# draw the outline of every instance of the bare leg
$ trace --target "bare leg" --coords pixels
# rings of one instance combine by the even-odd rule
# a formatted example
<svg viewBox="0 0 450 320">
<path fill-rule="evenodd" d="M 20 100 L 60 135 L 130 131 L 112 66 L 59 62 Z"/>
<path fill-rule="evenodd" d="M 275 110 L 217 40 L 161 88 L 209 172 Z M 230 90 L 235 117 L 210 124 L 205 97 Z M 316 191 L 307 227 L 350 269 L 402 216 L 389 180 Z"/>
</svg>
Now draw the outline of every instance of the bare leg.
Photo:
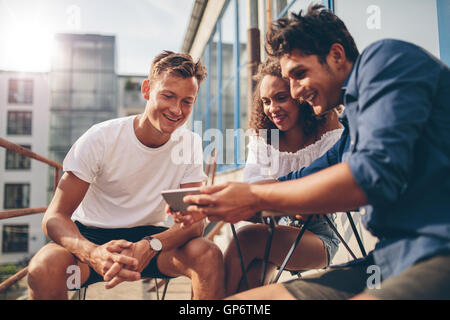
<svg viewBox="0 0 450 320">
<path fill-rule="evenodd" d="M 159 270 L 165 274 L 174 277 L 183 275 L 189 277 L 192 281 L 192 288 L 193 294 L 192 299 L 206 300 L 207 299 L 221 299 L 225 296 L 224 281 L 224 273 L 223 256 L 221 250 L 212 242 L 200 237 L 193 239 L 177 249 L 170 251 L 161 253 L 158 258 L 157 263 Z"/>
<path fill-rule="evenodd" d="M 258 260 L 263 260 L 268 231 L 268 226 L 259 224 L 245 226 L 238 231 L 238 237 L 242 252 L 245 266 L 250 281 L 252 274 L 257 274 L 259 270 L 250 270 L 249 266 L 261 270 L 261 264 L 253 261 Z M 289 270 L 305 270 L 325 267 L 328 263 L 326 250 L 321 240 L 313 233 L 306 231 L 286 267 Z M 277 266 L 281 265 L 290 248 L 299 232 L 299 228 L 284 226 L 277 226 L 274 232 L 269 260 L 270 264 Z M 242 279 L 242 272 L 240 266 L 240 261 L 234 240 L 232 241 L 226 251 L 225 256 L 226 283 L 227 287 L 227 295 L 230 295 L 245 287 L 240 286 Z M 267 271 L 268 274 L 275 269 L 269 265 Z"/>
<path fill-rule="evenodd" d="M 247 268 L 246 274 L 249 285 L 249 289 L 254 288 L 261 286 L 261 278 L 263 271 L 263 259 L 254 259 Z M 268 261 L 266 268 L 266 273 L 264 283 L 265 284 L 269 283 L 277 266 L 269 262 Z M 241 281 L 239 282 L 239 286 L 237 292 L 241 292 L 247 290 L 243 277 L 241 277 Z"/>
<path fill-rule="evenodd" d="M 29 263 L 28 279 L 29 299 L 46 299 L 44 300 L 56 299 L 60 300 L 67 299 L 67 279 L 70 275 L 66 273 L 68 267 L 72 265 L 79 265 L 81 273 L 81 284 L 85 282 L 88 278 L 90 273 L 89 268 L 86 264 L 79 263 L 73 255 L 67 250 L 61 246 L 55 243 L 49 243 L 39 250 Z"/>
</svg>

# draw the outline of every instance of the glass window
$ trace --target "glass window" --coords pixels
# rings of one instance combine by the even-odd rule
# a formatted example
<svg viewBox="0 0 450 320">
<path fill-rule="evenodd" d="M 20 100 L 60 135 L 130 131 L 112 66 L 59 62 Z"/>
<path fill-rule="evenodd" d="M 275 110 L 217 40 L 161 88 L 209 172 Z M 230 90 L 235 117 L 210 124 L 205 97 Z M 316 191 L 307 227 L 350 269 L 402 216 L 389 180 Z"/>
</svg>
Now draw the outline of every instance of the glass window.
<svg viewBox="0 0 450 320">
<path fill-rule="evenodd" d="M 322 1 L 318 0 L 298 0 L 289 8 L 288 12 L 292 12 L 297 13 L 301 10 L 306 11 L 310 5 L 315 4 L 322 4 Z"/>
<path fill-rule="evenodd" d="M 99 56 L 97 50 L 97 43 L 89 41 L 75 41 L 73 44 L 73 69 L 78 70 L 96 70 L 100 69 L 99 64 Z"/>
<path fill-rule="evenodd" d="M 53 58 L 52 59 L 52 71 L 63 70 L 69 70 L 71 69 L 72 49 L 71 44 L 69 41 L 65 41 L 59 40 L 60 41 L 55 41 L 55 54 Z"/>
<path fill-rule="evenodd" d="M 54 148 L 62 148 L 66 147 L 70 145 L 71 141 L 70 129 L 62 128 L 50 128 L 50 143 L 53 149 Z"/>
<path fill-rule="evenodd" d="M 11 150 L 6 150 L 6 155 L 5 168 L 8 170 L 16 170 L 14 169 L 23 170 L 30 169 L 31 167 L 31 159 Z M 29 145 L 20 145 L 23 147 L 31 150 L 31 146 Z"/>
<path fill-rule="evenodd" d="M 98 81 L 98 87 L 93 89 L 95 89 L 101 92 L 106 92 L 113 93 L 113 94 L 117 91 L 116 86 L 116 76 L 114 73 L 106 72 L 97 73 L 99 78 Z M 137 90 L 140 94 L 141 83 L 139 81 L 137 84 Z"/>
<path fill-rule="evenodd" d="M 239 26 L 239 37 L 240 49 L 239 47 L 240 55 L 240 62 L 241 64 L 247 60 L 247 30 L 248 26 L 247 17 L 247 2 L 245 1 L 238 1 Z"/>
<path fill-rule="evenodd" d="M 99 73 L 95 72 L 73 72 L 73 82 L 72 87 L 74 91 L 86 91 L 93 92 L 97 90 L 99 90 Z"/>
<path fill-rule="evenodd" d="M 66 109 L 70 108 L 71 100 L 71 95 L 70 93 L 52 92 L 51 96 L 52 100 L 52 109 Z"/>
<path fill-rule="evenodd" d="M 33 100 L 33 79 L 10 79 L 9 81 L 8 102 L 11 104 L 32 104 Z"/>
<path fill-rule="evenodd" d="M 210 128 L 221 128 L 222 137 L 218 137 L 220 141 L 215 144 L 220 150 L 218 161 L 218 171 L 239 164 L 236 154 L 245 150 L 245 144 L 237 146 L 235 137 L 235 130 L 246 126 L 247 112 L 247 84 L 246 59 L 247 26 L 246 1 L 232 0 L 228 1 L 220 19 L 217 23 L 215 31 L 206 47 L 202 59 L 208 67 L 208 79 L 199 96 L 200 101 L 196 106 L 196 119 L 201 119 L 205 121 L 204 130 Z M 206 110 L 206 106 L 210 106 L 210 113 L 209 120 Z M 239 35 L 235 32 L 239 25 Z M 239 106 L 240 112 L 235 112 Z"/>
<path fill-rule="evenodd" d="M 4 201 L 4 209 L 13 209 L 28 208 L 30 201 L 30 184 L 26 183 L 24 184 L 5 184 Z"/>
<path fill-rule="evenodd" d="M 32 131 L 32 111 L 8 111 L 7 132 L 8 135 L 31 135 Z"/>
<path fill-rule="evenodd" d="M 51 82 L 52 90 L 57 91 L 66 91 L 66 92 L 71 90 L 71 73 L 67 72 L 59 72 L 53 71 L 55 72 L 51 72 Z"/>
<path fill-rule="evenodd" d="M 3 225 L 2 240 L 2 253 L 9 253 L 28 252 L 29 225 Z"/>
<path fill-rule="evenodd" d="M 111 42 L 101 42 L 100 44 L 99 42 L 100 52 L 101 66 L 101 70 L 106 71 L 110 71 L 114 72 L 115 67 L 114 56 L 114 44 Z"/>
<path fill-rule="evenodd" d="M 96 109 L 98 106 L 98 95 L 92 92 L 78 92 L 73 94 L 72 99 L 73 97 L 73 102 L 72 109 Z"/>
</svg>

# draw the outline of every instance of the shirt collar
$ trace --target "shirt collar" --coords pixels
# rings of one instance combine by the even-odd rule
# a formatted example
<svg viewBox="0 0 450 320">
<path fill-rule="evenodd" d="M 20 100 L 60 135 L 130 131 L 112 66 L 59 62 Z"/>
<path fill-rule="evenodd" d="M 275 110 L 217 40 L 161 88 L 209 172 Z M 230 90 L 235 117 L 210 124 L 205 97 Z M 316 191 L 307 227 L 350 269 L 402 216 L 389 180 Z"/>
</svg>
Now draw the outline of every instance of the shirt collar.
<svg viewBox="0 0 450 320">
<path fill-rule="evenodd" d="M 348 83 L 351 76 L 353 72 L 355 65 L 355 63 L 354 63 L 351 70 L 347 76 L 345 80 L 343 86 L 342 84 L 341 90 L 344 94 L 347 89 Z"/>
</svg>

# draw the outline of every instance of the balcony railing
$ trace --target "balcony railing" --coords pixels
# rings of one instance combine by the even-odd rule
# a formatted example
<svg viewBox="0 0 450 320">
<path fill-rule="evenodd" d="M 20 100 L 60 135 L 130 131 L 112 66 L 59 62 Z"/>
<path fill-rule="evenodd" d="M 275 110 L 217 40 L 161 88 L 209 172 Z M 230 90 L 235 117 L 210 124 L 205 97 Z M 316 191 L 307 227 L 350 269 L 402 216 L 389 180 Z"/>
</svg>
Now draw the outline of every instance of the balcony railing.
<svg viewBox="0 0 450 320">
<path fill-rule="evenodd" d="M 63 166 L 59 163 L 55 162 L 37 154 L 26 148 L 22 147 L 7 140 L 0 137 L 0 147 L 10 150 L 26 157 L 31 158 L 49 165 L 54 168 L 54 190 L 56 189 L 60 176 Z M 4 211 L 0 211 L 0 220 L 29 215 L 43 213 L 47 210 L 47 207 L 41 207 L 37 208 L 29 208 L 8 210 Z M 28 267 L 26 267 L 21 270 L 1 283 L 0 284 L 0 293 L 5 291 L 14 284 L 26 276 L 28 272 Z"/>
</svg>

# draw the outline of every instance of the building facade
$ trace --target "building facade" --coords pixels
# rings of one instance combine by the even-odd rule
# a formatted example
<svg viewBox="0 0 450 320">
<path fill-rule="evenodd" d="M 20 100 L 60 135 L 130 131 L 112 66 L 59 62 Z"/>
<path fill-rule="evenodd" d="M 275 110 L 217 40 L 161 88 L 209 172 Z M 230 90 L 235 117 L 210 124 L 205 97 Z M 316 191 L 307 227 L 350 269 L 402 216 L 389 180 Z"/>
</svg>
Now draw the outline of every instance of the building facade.
<svg viewBox="0 0 450 320">
<path fill-rule="evenodd" d="M 48 133 L 50 97 L 49 78 L 48 73 L 28 73 L 4 71 L 0 71 L 0 136 L 11 142 L 32 150 L 34 152 L 46 157 L 48 153 Z M 46 188 L 47 182 L 47 165 L 2 148 L 0 148 L 0 207 L 4 210 L 47 206 Z M 0 264 L 17 262 L 30 257 L 45 244 L 45 237 L 42 232 L 41 226 L 42 214 L 0 220 Z"/>
<path fill-rule="evenodd" d="M 335 12 L 344 22 L 353 36 L 360 52 L 373 41 L 384 38 L 396 38 L 412 42 L 421 46 L 450 65 L 450 0 L 432 0 L 428 1 L 414 0 L 360 0 L 356 1 L 338 0 L 196 0 L 193 7 L 191 17 L 182 46 L 182 51 L 190 53 L 196 59 L 200 59 L 208 68 L 208 77 L 200 90 L 190 123 L 193 130 L 203 135 L 207 152 L 214 148 L 219 148 L 219 173 L 242 168 L 245 160 L 246 137 L 233 138 L 230 134 L 226 134 L 227 130 L 246 130 L 248 115 L 251 111 L 252 77 L 258 63 L 265 59 L 264 41 L 269 21 L 306 9 L 313 3 L 322 4 Z M 215 139 L 213 129 L 223 133 L 223 139 Z M 220 141 L 212 143 L 213 139 Z"/>
<path fill-rule="evenodd" d="M 141 92 L 141 88 L 142 82 L 148 77 L 143 75 L 117 75 L 117 102 L 118 100 L 117 109 L 118 117 L 123 117 L 137 114 L 141 113 L 145 110 L 146 102 Z"/>
<path fill-rule="evenodd" d="M 55 38 L 55 55 L 52 61 L 50 77 L 51 81 L 50 89 L 51 93 L 50 122 L 49 151 L 49 158 L 61 163 L 72 145 L 82 134 L 94 124 L 117 117 L 117 106 L 116 59 L 115 36 L 84 34 L 57 34 Z M 49 199 L 53 189 L 53 170 L 50 170 Z"/>
</svg>

